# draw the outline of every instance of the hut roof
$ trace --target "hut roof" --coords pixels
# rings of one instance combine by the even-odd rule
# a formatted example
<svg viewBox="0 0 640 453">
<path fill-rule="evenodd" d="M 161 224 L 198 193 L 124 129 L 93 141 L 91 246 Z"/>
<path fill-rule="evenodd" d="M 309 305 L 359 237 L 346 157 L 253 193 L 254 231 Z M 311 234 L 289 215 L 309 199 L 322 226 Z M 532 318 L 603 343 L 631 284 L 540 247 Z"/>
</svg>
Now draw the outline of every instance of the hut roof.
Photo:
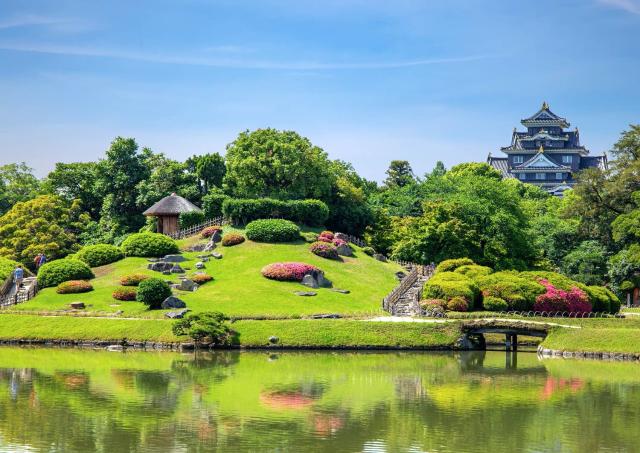
<svg viewBox="0 0 640 453">
<path fill-rule="evenodd" d="M 148 216 L 177 215 L 188 212 L 201 212 L 201 209 L 186 199 L 174 193 L 162 199 L 143 212 L 143 215 Z"/>
</svg>

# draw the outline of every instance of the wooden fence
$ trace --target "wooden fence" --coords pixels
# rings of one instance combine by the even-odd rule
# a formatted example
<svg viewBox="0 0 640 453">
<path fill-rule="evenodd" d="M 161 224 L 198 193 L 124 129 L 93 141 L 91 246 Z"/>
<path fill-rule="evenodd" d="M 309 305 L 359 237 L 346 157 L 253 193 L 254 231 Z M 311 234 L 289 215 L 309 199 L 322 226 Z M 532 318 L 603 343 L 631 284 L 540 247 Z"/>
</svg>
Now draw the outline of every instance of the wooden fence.
<svg viewBox="0 0 640 453">
<path fill-rule="evenodd" d="M 217 218 L 209 219 L 201 223 L 178 231 L 173 233 L 166 234 L 170 237 L 174 239 L 182 239 L 199 233 L 205 228 L 211 226 L 220 226 L 224 225 L 229 222 L 222 217 L 215 217 Z"/>
</svg>

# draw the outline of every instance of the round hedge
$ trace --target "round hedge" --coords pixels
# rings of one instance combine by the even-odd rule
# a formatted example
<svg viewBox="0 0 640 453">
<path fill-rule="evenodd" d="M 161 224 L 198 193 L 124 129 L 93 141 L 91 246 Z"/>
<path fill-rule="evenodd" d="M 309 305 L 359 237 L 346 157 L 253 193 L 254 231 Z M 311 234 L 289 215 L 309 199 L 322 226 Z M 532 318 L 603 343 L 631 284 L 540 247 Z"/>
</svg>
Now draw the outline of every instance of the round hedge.
<svg viewBox="0 0 640 453">
<path fill-rule="evenodd" d="M 498 297 L 492 296 L 486 296 L 483 301 L 483 306 L 486 311 L 491 311 L 498 312 L 507 311 L 509 307 L 507 302 L 503 299 Z"/>
<path fill-rule="evenodd" d="M 308 273 L 319 268 L 309 264 L 300 262 L 279 262 L 270 264 L 262 268 L 261 272 L 263 276 L 269 279 L 281 281 L 302 281 L 303 277 Z"/>
<path fill-rule="evenodd" d="M 310 245 L 310 251 L 314 254 L 323 258 L 336 260 L 339 259 L 339 255 L 338 255 L 336 247 L 329 243 L 319 241 Z"/>
<path fill-rule="evenodd" d="M 96 267 L 112 263 L 120 260 L 124 258 L 124 255 L 120 247 L 108 244 L 96 244 L 83 247 L 76 253 L 75 258 L 86 263 L 91 267 Z"/>
<path fill-rule="evenodd" d="M 135 301 L 137 294 L 137 289 L 130 287 L 123 287 L 117 289 L 112 293 L 112 297 L 117 300 L 124 301 Z"/>
<path fill-rule="evenodd" d="M 191 280 L 199 285 L 201 285 L 208 282 L 213 280 L 213 276 L 203 273 L 197 273 L 199 274 L 194 274 L 191 278 Z"/>
<path fill-rule="evenodd" d="M 297 225 L 290 221 L 281 219 L 261 219 L 250 222 L 246 227 L 246 235 L 251 241 L 272 243 L 283 242 L 291 242 L 300 238 L 300 231 Z"/>
<path fill-rule="evenodd" d="M 143 274 L 127 274 L 129 275 L 125 275 L 120 278 L 120 284 L 124 286 L 137 286 L 143 281 L 149 278 L 150 278 L 150 276 Z"/>
<path fill-rule="evenodd" d="M 56 286 L 63 282 L 71 280 L 87 280 L 95 277 L 90 268 L 85 262 L 74 259 L 61 259 L 46 263 L 40 268 L 37 276 L 38 284 L 41 288 Z"/>
<path fill-rule="evenodd" d="M 163 301 L 168 297 L 172 295 L 171 289 L 167 283 L 163 280 L 158 278 L 151 278 L 141 281 L 137 291 L 136 300 L 145 304 L 151 309 L 155 309 L 160 308 Z"/>
<path fill-rule="evenodd" d="M 160 257 L 168 254 L 177 253 L 179 250 L 176 242 L 164 234 L 145 232 L 132 234 L 123 241 L 121 247 L 126 256 L 147 257 Z"/>
<path fill-rule="evenodd" d="M 235 233 L 228 233 L 222 237 L 221 244 L 226 247 L 231 246 L 237 245 L 242 243 L 246 240 L 245 239 L 241 234 Z"/>
<path fill-rule="evenodd" d="M 93 286 L 88 281 L 84 280 L 71 280 L 60 283 L 61 284 L 57 285 L 56 292 L 59 294 L 70 294 L 83 293 L 88 292 L 93 290 Z"/>
</svg>

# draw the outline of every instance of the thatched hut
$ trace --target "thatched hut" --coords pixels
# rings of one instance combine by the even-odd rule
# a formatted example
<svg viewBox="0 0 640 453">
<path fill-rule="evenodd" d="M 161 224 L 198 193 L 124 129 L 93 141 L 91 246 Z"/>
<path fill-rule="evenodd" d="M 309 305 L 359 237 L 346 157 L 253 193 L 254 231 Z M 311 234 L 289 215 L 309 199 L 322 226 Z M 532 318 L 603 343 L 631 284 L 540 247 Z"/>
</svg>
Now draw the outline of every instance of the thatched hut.
<svg viewBox="0 0 640 453">
<path fill-rule="evenodd" d="M 188 212 L 201 212 L 201 209 L 189 201 L 173 192 L 171 195 L 162 199 L 146 210 L 142 215 L 157 217 L 157 233 L 170 234 L 179 232 L 179 218 L 180 214 Z"/>
</svg>

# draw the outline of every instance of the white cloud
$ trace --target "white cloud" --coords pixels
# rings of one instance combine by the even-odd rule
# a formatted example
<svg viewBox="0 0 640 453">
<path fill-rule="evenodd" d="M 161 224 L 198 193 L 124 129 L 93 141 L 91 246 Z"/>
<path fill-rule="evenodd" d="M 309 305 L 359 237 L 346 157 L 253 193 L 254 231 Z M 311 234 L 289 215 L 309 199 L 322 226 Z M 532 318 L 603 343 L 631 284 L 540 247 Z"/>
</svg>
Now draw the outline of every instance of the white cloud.
<svg viewBox="0 0 640 453">
<path fill-rule="evenodd" d="M 470 62 L 493 57 L 488 55 L 476 55 L 439 58 L 390 61 L 350 62 L 283 61 L 267 60 L 257 60 L 168 55 L 117 50 L 83 47 L 7 42 L 0 42 L 0 50 L 86 57 L 122 59 L 145 62 L 178 65 L 203 66 L 226 68 L 248 69 L 299 70 L 305 71 L 313 70 L 352 69 L 384 69 L 410 67 L 440 64 Z"/>
<path fill-rule="evenodd" d="M 65 18 L 45 16 L 33 14 L 20 14 L 7 19 L 0 20 L 0 30 L 5 30 L 17 28 L 32 27 L 45 27 L 50 30 L 67 33 L 81 32 L 92 29 L 92 26 L 86 22 L 71 18 Z"/>
<path fill-rule="evenodd" d="M 621 9 L 629 13 L 636 14 L 640 15 L 640 0 L 598 0 L 599 3 L 609 6 L 614 8 Z"/>
</svg>

